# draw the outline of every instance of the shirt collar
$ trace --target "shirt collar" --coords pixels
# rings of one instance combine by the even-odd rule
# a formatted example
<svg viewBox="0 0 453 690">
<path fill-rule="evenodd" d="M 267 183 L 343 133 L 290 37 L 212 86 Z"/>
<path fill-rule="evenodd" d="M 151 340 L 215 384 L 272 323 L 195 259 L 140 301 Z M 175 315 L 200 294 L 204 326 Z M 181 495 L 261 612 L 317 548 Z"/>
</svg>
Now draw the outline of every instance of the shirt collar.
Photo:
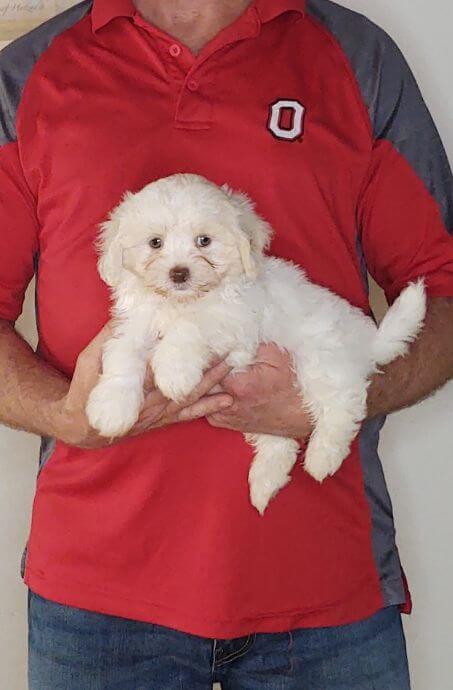
<svg viewBox="0 0 453 690">
<path fill-rule="evenodd" d="M 295 11 L 304 14 L 305 10 L 306 0 L 255 0 L 254 4 L 262 23 L 270 21 L 276 17 L 288 11 Z"/>
<path fill-rule="evenodd" d="M 133 17 L 136 13 L 136 9 L 133 0 L 94 0 L 91 14 L 93 31 L 97 31 L 106 25 L 113 19 L 119 17 Z M 296 11 L 303 14 L 305 10 L 305 0 L 255 0 L 254 5 L 258 13 L 261 22 L 264 23 L 271 20 L 287 11 Z"/>
<path fill-rule="evenodd" d="M 133 17 L 136 13 L 136 9 L 133 0 L 94 0 L 91 13 L 92 27 L 94 32 L 95 32 L 107 25 L 112 20 L 118 17 Z"/>
</svg>

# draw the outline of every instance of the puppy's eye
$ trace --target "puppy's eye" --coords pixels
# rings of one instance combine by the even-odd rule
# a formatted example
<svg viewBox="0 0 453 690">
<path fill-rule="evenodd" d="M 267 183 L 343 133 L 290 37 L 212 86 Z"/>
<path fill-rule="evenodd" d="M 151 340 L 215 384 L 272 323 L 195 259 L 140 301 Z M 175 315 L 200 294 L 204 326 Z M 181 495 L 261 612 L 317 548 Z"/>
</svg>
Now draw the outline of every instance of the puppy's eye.
<svg viewBox="0 0 453 690">
<path fill-rule="evenodd" d="M 209 236 L 201 235 L 196 238 L 196 245 L 201 248 L 206 247 L 210 245 L 212 240 Z"/>
<path fill-rule="evenodd" d="M 158 249 L 162 247 L 163 243 L 162 239 L 159 237 L 153 237 L 149 242 L 150 247 L 154 249 Z"/>
</svg>

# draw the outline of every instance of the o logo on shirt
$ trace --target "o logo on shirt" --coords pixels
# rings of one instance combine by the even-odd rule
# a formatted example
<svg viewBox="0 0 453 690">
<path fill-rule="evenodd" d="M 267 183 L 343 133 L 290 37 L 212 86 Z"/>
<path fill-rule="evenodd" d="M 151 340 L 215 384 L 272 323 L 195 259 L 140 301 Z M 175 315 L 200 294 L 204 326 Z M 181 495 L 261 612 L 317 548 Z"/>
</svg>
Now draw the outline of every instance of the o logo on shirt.
<svg viewBox="0 0 453 690">
<path fill-rule="evenodd" d="M 268 124 L 268 129 L 276 138 L 288 141 L 294 141 L 302 136 L 304 128 L 305 107 L 296 100 L 287 100 L 281 99 L 270 105 L 270 110 Z"/>
</svg>

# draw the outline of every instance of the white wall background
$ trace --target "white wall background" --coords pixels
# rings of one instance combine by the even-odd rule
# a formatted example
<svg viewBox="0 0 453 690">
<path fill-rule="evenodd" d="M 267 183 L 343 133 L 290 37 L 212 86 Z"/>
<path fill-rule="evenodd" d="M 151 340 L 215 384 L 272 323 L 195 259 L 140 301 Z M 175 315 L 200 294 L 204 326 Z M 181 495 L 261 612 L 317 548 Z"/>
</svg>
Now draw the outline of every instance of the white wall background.
<svg viewBox="0 0 453 690">
<path fill-rule="evenodd" d="M 453 579 L 453 502 L 450 495 L 453 482 L 453 382 L 434 397 L 412 409 L 393 415 L 387 424 L 382 437 L 381 452 L 393 498 L 401 553 L 410 579 L 415 602 L 413 616 L 405 620 L 414 690 L 448 690 L 452 689 L 453 609 L 452 583 Z M 34 487 L 38 442 L 30 436 L 0 427 L 0 688 L 7 690 L 26 690 L 26 593 L 18 575 L 21 551 L 27 535 Z M 451 39 L 453 8 L 449 0 L 360 0 L 343 0 L 343 4 L 363 12 L 382 26 L 395 38 L 409 59 L 436 120 L 453 161 L 453 128 L 451 124 L 453 109 L 453 43 Z M 34 338 L 33 305 L 30 293 L 19 328 L 31 342 Z"/>
</svg>

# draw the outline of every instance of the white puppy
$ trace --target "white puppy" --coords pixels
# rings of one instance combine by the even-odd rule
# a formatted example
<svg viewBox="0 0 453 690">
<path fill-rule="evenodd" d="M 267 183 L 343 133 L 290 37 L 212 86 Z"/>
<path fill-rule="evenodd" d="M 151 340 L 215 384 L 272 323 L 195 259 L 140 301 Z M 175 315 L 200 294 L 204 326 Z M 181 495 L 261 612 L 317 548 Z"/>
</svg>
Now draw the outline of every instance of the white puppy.
<svg viewBox="0 0 453 690">
<path fill-rule="evenodd" d="M 381 366 L 406 353 L 407 347 L 421 329 L 426 310 L 423 280 L 408 286 L 389 311 L 378 329 L 370 318 L 343 299 L 309 281 L 302 270 L 287 261 L 263 255 L 271 236 L 271 227 L 256 214 L 249 198 L 194 175 L 175 175 L 150 184 L 137 194 L 128 193 L 101 229 L 99 272 L 113 291 L 114 336 L 104 345 L 102 374 L 88 401 L 87 412 L 91 425 L 107 438 L 123 435 L 136 423 L 144 399 L 143 386 L 147 364 L 151 364 L 157 386 L 167 398 L 180 402 L 197 386 L 213 354 L 224 358 L 237 371 L 253 363 L 258 343 L 273 342 L 291 353 L 301 393 L 301 404 L 308 408 L 315 426 L 305 454 L 305 470 L 319 482 L 338 471 L 366 414 L 367 389 L 370 376 Z M 249 474 L 251 501 L 261 514 L 272 497 L 288 482 L 299 451 L 297 440 L 269 435 L 247 433 L 246 438 L 257 450 Z"/>
</svg>

